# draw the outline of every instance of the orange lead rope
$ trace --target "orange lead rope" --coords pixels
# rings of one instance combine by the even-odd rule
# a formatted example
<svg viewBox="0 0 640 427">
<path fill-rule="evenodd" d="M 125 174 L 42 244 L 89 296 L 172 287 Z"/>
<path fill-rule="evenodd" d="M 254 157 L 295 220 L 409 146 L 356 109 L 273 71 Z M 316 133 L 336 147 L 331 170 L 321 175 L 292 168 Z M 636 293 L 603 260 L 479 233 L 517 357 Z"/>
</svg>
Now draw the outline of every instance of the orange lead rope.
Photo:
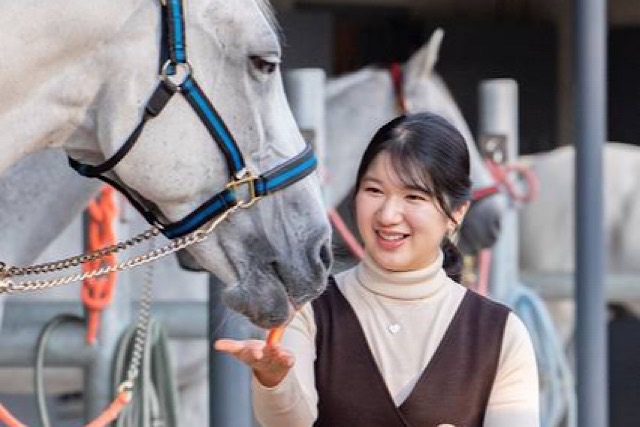
<svg viewBox="0 0 640 427">
<path fill-rule="evenodd" d="M 117 418 L 122 410 L 131 400 L 131 390 L 123 390 L 118 393 L 116 398 L 104 412 L 97 418 L 93 421 L 89 423 L 86 427 L 105 427 Z M 0 403 L 0 424 L 5 425 L 8 427 L 28 427 L 19 421 Z"/>
<path fill-rule="evenodd" d="M 26 427 L 25 425 L 20 422 L 1 404 L 0 405 L 0 423 L 7 426 L 8 427 Z"/>
<path fill-rule="evenodd" d="M 89 250 L 95 250 L 115 243 L 113 224 L 116 217 L 115 192 L 111 187 L 103 187 L 99 201 L 91 203 L 88 208 L 91 219 L 89 230 Z M 82 299 L 88 310 L 87 340 L 92 344 L 95 340 L 100 318 L 100 313 L 111 301 L 115 279 L 115 273 L 110 273 L 105 277 L 86 279 L 82 291 Z M 115 420 L 123 409 L 131 400 L 131 387 L 123 388 L 122 386 L 115 399 L 103 413 L 87 425 L 87 427 L 105 427 Z M 0 403 L 0 424 L 9 427 L 28 427 L 17 419 Z M 102 260 L 86 263 L 83 267 L 88 270 L 101 267 L 101 261 L 111 265 L 115 264 L 115 255 L 109 255 Z"/>
<path fill-rule="evenodd" d="M 90 202 L 87 208 L 90 219 L 88 234 L 88 251 L 94 251 L 116 244 L 114 225 L 117 214 L 115 198 L 115 191 L 112 187 L 104 186 L 96 200 Z M 100 316 L 104 308 L 111 304 L 116 280 L 116 272 L 111 272 L 104 276 L 84 279 L 81 291 L 81 298 L 87 310 L 87 341 L 90 345 L 95 343 L 100 323 Z M 82 265 L 85 272 L 101 268 L 105 265 L 112 266 L 116 263 L 115 254 L 110 254 Z"/>
<path fill-rule="evenodd" d="M 117 418 L 122 410 L 131 400 L 131 391 L 121 391 L 116 398 L 106 410 L 97 418 L 85 427 L 104 427 L 106 426 Z"/>
</svg>

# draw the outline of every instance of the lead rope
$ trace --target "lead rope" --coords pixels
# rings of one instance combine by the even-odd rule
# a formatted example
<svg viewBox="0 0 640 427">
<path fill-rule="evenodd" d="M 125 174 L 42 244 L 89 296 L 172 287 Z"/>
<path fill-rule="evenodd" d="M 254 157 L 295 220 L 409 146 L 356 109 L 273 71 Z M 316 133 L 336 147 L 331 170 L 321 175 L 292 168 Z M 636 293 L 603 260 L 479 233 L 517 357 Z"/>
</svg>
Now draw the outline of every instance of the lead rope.
<svg viewBox="0 0 640 427">
<path fill-rule="evenodd" d="M 102 249 L 85 254 L 75 256 L 58 261 L 27 267 L 8 266 L 0 261 L 0 293 L 13 293 L 37 291 L 44 290 L 61 286 L 117 271 L 124 271 L 156 260 L 203 241 L 212 233 L 219 224 L 238 209 L 244 208 L 244 205 L 236 205 L 226 211 L 206 225 L 182 237 L 172 240 L 162 247 L 152 249 L 146 253 L 132 257 L 127 260 L 111 266 L 106 266 L 93 270 L 53 279 L 27 280 L 15 283 L 10 277 L 38 275 L 64 270 L 113 253 L 113 254 L 152 238 L 160 234 L 160 228 L 152 227 L 146 231 L 130 239 Z"/>
<path fill-rule="evenodd" d="M 126 241 L 85 254 L 75 256 L 58 261 L 27 267 L 8 266 L 0 262 L 0 293 L 14 293 L 43 290 L 57 287 L 89 278 L 106 274 L 111 272 L 127 270 L 136 266 L 146 264 L 202 241 L 206 239 L 217 227 L 224 220 L 238 209 L 250 206 L 240 204 L 232 207 L 206 225 L 159 248 L 153 248 L 146 253 L 129 259 L 116 265 L 103 267 L 90 271 L 54 279 L 28 280 L 15 283 L 9 278 L 16 276 L 43 274 L 70 268 L 101 257 L 107 254 L 116 253 L 156 236 L 161 232 L 156 226 Z M 143 348 L 147 333 L 150 308 L 150 290 L 142 297 L 133 353 L 126 380 L 119 385 L 116 397 L 105 411 L 85 427 L 103 427 L 115 420 L 120 412 L 131 400 L 136 378 L 139 373 L 139 367 Z M 28 427 L 17 420 L 0 402 L 0 420 L 8 427 Z"/>
<path fill-rule="evenodd" d="M 150 427 L 155 426 L 174 427 L 178 425 L 178 403 L 177 391 L 174 380 L 174 375 L 169 353 L 167 337 L 160 324 L 150 317 L 151 309 L 153 273 L 153 264 L 148 264 L 145 276 L 138 323 L 125 333 L 117 351 L 114 373 L 114 385 L 116 389 L 123 379 L 131 381 L 135 388 L 131 403 L 124 408 L 116 422 L 116 427 Z M 132 369 L 132 363 L 138 364 L 138 369 Z"/>
<path fill-rule="evenodd" d="M 125 380 L 118 386 L 118 394 L 115 399 L 110 405 L 100 416 L 90 423 L 86 427 L 102 427 L 115 420 L 123 409 L 132 399 L 134 388 L 138 380 L 144 355 L 149 349 L 147 345 L 150 317 L 152 293 L 152 284 L 153 264 L 148 264 L 148 270 L 145 276 L 136 325 L 133 334 L 133 346 Z M 43 427 L 50 427 L 43 381 L 43 371 L 46 347 L 50 335 L 56 327 L 65 322 L 83 322 L 82 318 L 70 315 L 59 315 L 48 322 L 38 339 L 36 350 L 35 373 L 35 387 L 40 421 Z"/>
<path fill-rule="evenodd" d="M 89 217 L 88 232 L 88 249 L 93 252 L 103 247 L 113 246 L 116 242 L 114 224 L 117 214 L 117 210 L 115 198 L 115 190 L 109 186 L 104 186 L 101 190 L 98 198 L 91 201 L 87 207 L 87 212 Z M 86 319 L 86 340 L 90 345 L 95 343 L 100 324 L 102 311 L 112 303 L 114 289 L 117 276 L 116 272 L 112 272 L 100 277 L 95 277 L 84 279 L 81 291 L 81 298 L 87 312 Z M 92 271 L 103 265 L 112 266 L 116 264 L 115 254 L 111 253 L 100 259 L 93 260 L 83 264 L 83 271 Z"/>
<path fill-rule="evenodd" d="M 4 423 L 7 427 L 27 427 L 27 426 L 23 424 L 18 420 L 0 403 L 0 421 Z"/>
</svg>

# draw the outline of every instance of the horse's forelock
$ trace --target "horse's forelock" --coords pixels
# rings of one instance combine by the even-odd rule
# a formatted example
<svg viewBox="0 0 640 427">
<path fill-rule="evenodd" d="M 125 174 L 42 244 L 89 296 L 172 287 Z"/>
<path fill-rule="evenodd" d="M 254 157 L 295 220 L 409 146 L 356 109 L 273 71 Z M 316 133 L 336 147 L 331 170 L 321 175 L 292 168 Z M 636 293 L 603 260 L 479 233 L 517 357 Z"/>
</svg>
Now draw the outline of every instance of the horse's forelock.
<svg viewBox="0 0 640 427">
<path fill-rule="evenodd" d="M 259 9 L 274 32 L 276 34 L 281 45 L 284 44 L 285 39 L 284 37 L 284 33 L 275 15 L 275 12 L 272 6 L 268 0 L 255 0 L 256 3 Z"/>
</svg>

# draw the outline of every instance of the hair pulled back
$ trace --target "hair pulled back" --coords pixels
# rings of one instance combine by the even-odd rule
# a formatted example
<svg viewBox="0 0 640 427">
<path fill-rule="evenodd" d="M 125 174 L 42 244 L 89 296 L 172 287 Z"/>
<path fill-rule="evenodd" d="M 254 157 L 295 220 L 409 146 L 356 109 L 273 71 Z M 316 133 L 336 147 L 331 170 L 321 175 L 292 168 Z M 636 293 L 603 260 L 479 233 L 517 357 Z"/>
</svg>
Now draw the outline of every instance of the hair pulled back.
<svg viewBox="0 0 640 427">
<path fill-rule="evenodd" d="M 436 201 L 438 206 L 448 218 L 454 221 L 453 213 L 470 199 L 471 190 L 469 153 L 464 138 L 456 128 L 443 118 L 435 114 L 425 112 L 400 116 L 387 123 L 376 132 L 364 153 L 357 173 L 356 186 L 356 194 L 359 189 L 362 178 L 375 158 L 382 152 L 388 153 L 394 170 L 405 185 L 422 190 Z M 449 238 L 445 237 L 441 245 L 444 255 L 444 269 L 453 280 L 460 282 L 462 270 L 462 256 L 456 246 Z"/>
</svg>

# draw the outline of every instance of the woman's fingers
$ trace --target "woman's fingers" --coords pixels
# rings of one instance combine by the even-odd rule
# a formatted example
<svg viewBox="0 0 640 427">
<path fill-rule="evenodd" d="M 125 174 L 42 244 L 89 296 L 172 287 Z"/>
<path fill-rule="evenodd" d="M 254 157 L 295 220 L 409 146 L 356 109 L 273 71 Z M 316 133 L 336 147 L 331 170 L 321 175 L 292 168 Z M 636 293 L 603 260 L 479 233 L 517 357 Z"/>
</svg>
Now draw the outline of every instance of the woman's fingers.
<svg viewBox="0 0 640 427">
<path fill-rule="evenodd" d="M 249 366 L 254 372 L 259 381 L 265 385 L 269 386 L 273 386 L 279 383 L 286 375 L 294 363 L 294 358 L 292 354 L 288 352 L 278 345 L 266 345 L 265 341 L 251 340 L 239 341 L 226 339 L 222 339 L 215 342 L 215 350 L 222 351 L 228 353 Z"/>
<path fill-rule="evenodd" d="M 244 342 L 228 339 L 220 339 L 215 342 L 214 347 L 216 350 L 225 352 L 229 353 L 233 353 L 238 351 L 244 346 Z"/>
<path fill-rule="evenodd" d="M 214 347 L 217 350 L 229 353 L 234 353 L 248 349 L 260 349 L 264 347 L 264 341 L 256 340 L 240 340 L 224 339 L 220 339 L 215 342 Z"/>
<path fill-rule="evenodd" d="M 226 339 L 216 340 L 215 347 L 216 350 L 225 352 L 237 358 L 252 367 L 262 360 L 263 358 L 264 341 L 252 340 L 246 340 L 242 341 Z"/>
<path fill-rule="evenodd" d="M 242 341 L 227 339 L 220 339 L 215 342 L 215 349 L 219 351 L 225 352 L 235 357 L 254 368 L 262 368 L 275 369 L 279 367 L 290 368 L 293 364 L 294 359 L 291 354 L 278 345 L 271 345 L 267 346 L 264 341 L 254 340 L 246 340 Z"/>
</svg>

